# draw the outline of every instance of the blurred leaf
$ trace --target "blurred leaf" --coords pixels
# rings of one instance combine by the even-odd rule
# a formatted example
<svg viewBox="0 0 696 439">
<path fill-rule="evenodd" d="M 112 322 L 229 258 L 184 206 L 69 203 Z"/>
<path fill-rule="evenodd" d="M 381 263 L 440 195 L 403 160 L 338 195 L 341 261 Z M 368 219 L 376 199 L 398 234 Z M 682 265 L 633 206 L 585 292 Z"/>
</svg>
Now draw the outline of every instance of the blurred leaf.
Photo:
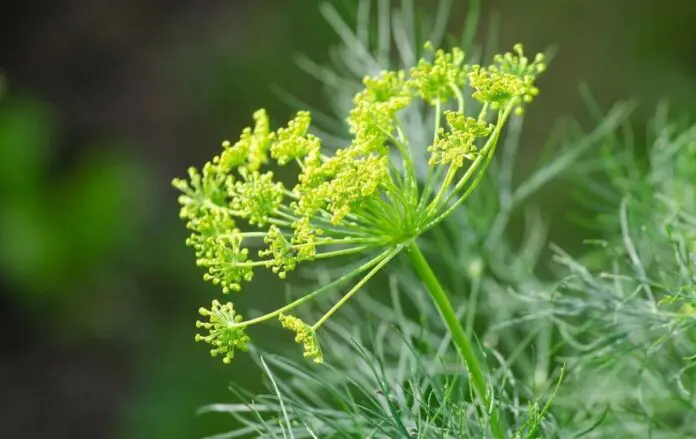
<svg viewBox="0 0 696 439">
<path fill-rule="evenodd" d="M 125 246 L 143 211 L 135 207 L 142 195 L 142 173 L 132 159 L 115 151 L 124 149 L 115 147 L 109 149 L 95 148 L 91 154 L 85 158 L 78 169 L 61 185 L 57 187 L 52 199 L 56 215 L 56 226 L 62 228 L 62 234 L 69 236 L 67 255 L 71 260 L 73 275 L 78 276 L 82 273 L 90 273 L 115 251 Z"/>
<path fill-rule="evenodd" d="M 69 260 L 65 259 L 65 242 L 43 215 L 41 204 L 32 199 L 24 199 L 12 204 L 3 206 L 0 212 L 0 240 L 3 244 L 0 248 L 0 270 L 12 281 L 25 289 L 42 296 L 56 290 L 55 286 L 62 283 L 61 275 L 65 270 L 65 263 Z"/>
<path fill-rule="evenodd" d="M 27 100 L 10 100 L 0 103 L 0 153 L 0 241 L 0 271 L 13 288 L 9 290 L 21 301 L 35 309 L 83 309 L 94 303 L 86 297 L 95 278 L 103 274 L 108 261 L 128 246 L 141 213 L 137 206 L 138 201 L 143 199 L 143 173 L 137 162 L 125 153 L 123 145 L 93 145 L 75 166 L 56 176 L 47 175 L 53 138 L 54 123 L 47 105 Z M 54 318 L 65 318 L 62 312 L 51 312 Z"/>
<path fill-rule="evenodd" d="M 40 180 L 46 169 L 49 157 L 48 150 L 50 138 L 54 130 L 49 109 L 45 105 L 35 101 L 27 100 L 6 100 L 0 102 L 0 169 L 0 194 L 3 198 L 22 196 L 33 190 L 37 190 Z"/>
</svg>

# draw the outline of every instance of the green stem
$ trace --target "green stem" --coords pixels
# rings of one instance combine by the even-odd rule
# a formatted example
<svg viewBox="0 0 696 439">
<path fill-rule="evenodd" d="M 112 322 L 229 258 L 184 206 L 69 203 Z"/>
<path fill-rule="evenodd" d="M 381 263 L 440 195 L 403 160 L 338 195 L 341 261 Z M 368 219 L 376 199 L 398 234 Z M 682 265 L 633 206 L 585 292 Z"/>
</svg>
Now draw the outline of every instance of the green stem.
<svg viewBox="0 0 696 439">
<path fill-rule="evenodd" d="M 453 203 L 447 207 L 425 225 L 425 229 L 429 229 L 444 219 L 463 202 L 467 199 L 476 188 L 483 177 L 487 168 L 491 161 L 497 145 L 501 130 L 507 118 L 510 114 L 514 106 L 514 100 L 501 112 L 495 129 L 482 149 L 479 156 L 474 161 L 464 175 L 460 179 L 442 205 L 447 206 L 453 197 L 458 192 L 474 177 L 474 179 L 466 191 Z"/>
<path fill-rule="evenodd" d="M 450 165 L 448 169 L 447 173 L 436 195 L 427 208 L 426 211 L 428 215 L 434 213 L 437 208 L 440 201 L 446 192 L 449 188 L 456 174 L 457 168 L 454 166 Z"/>
<path fill-rule="evenodd" d="M 471 382 L 480 401 L 485 408 L 491 410 L 491 427 L 495 437 L 501 439 L 505 437 L 497 408 L 491 404 L 493 399 L 489 393 L 489 387 L 484 373 L 472 343 L 467 336 L 458 319 L 456 313 L 443 288 L 416 243 L 412 241 L 407 247 L 410 260 L 434 301 L 442 318 L 448 329 L 461 357 L 464 361 L 468 370 Z"/>
<path fill-rule="evenodd" d="M 356 293 L 361 289 L 368 280 L 372 277 L 398 253 L 401 249 L 401 246 L 395 248 L 376 265 L 372 269 L 372 270 L 368 273 L 347 293 L 328 311 L 312 326 L 312 330 L 316 331 L 322 325 L 342 306 Z"/>
<path fill-rule="evenodd" d="M 438 136 L 441 123 L 441 104 L 439 100 L 437 100 L 435 106 L 435 124 L 433 140 L 433 145 L 436 141 Z"/>
<path fill-rule="evenodd" d="M 464 114 L 465 104 L 465 102 L 463 94 L 460 89 L 456 84 L 452 83 L 450 83 L 450 87 L 453 91 L 457 99 L 458 105 L 458 112 L 462 114 Z"/>
<path fill-rule="evenodd" d="M 313 258 L 313 260 L 324 259 L 333 257 L 338 256 L 364 252 L 372 246 L 369 245 L 364 245 L 362 246 L 352 247 L 344 249 L 326 252 L 315 253 L 317 254 Z"/>
<path fill-rule="evenodd" d="M 348 237 L 342 238 L 330 238 L 320 239 L 313 242 L 309 242 L 301 244 L 293 244 L 294 249 L 302 248 L 310 246 L 335 246 L 351 244 L 374 244 L 379 243 L 382 241 L 375 238 L 352 238 Z"/>
<path fill-rule="evenodd" d="M 318 295 L 335 287 L 345 282 L 358 274 L 371 268 L 382 261 L 394 250 L 388 249 L 359 267 L 335 280 L 292 302 L 272 312 L 268 313 L 256 318 L 236 323 L 229 325 L 230 328 L 244 328 L 268 320 L 288 311 L 312 299 Z"/>
<path fill-rule="evenodd" d="M 431 194 L 434 190 L 436 185 L 440 180 L 442 174 L 443 166 L 437 166 L 434 172 L 429 172 L 424 189 L 417 206 L 417 211 L 423 211 L 429 198 Z"/>
<path fill-rule="evenodd" d="M 425 187 L 418 204 L 418 210 L 425 206 L 430 195 L 440 178 L 443 167 L 438 166 L 434 173 L 428 173 Z M 434 145 L 438 138 L 441 122 L 441 105 L 438 99 L 435 105 L 435 124 L 432 145 Z"/>
<path fill-rule="evenodd" d="M 405 152 L 402 152 L 403 160 L 404 171 L 406 175 L 406 180 L 408 184 L 409 195 L 414 205 L 418 198 L 418 182 L 411 149 L 398 117 L 395 117 L 394 119 L 397 132 L 399 137 L 398 142 L 405 146 Z"/>
</svg>

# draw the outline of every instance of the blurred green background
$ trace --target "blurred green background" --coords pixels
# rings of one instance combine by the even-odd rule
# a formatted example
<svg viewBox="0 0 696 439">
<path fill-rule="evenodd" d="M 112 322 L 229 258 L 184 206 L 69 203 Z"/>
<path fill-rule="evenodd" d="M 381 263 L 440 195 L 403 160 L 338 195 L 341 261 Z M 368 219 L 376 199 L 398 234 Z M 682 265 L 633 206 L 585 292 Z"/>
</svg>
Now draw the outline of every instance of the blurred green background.
<svg viewBox="0 0 696 439">
<path fill-rule="evenodd" d="M 0 438 L 193 438 L 226 430 L 230 419 L 195 415 L 195 410 L 206 403 L 230 401 L 229 382 L 244 383 L 249 390 L 259 387 L 260 371 L 242 356 L 230 367 L 209 358 L 206 348 L 192 343 L 197 308 L 218 293 L 202 280 L 184 240 L 186 234 L 169 181 L 191 165 L 199 166 L 214 154 L 223 138 L 235 138 L 256 108 L 266 107 L 277 122 L 294 111 L 275 91 L 274 84 L 319 108 L 328 109 L 318 83 L 294 64 L 295 55 L 304 54 L 324 65 L 329 62 L 329 48 L 340 41 L 318 12 L 318 1 L 141 1 L 70 0 L 51 2 L 8 0 L 0 12 L 0 292 Z M 542 96 L 528 112 L 522 168 L 530 166 L 558 116 L 571 115 L 590 121 L 576 85 L 587 81 L 600 103 L 607 105 L 618 99 L 637 97 L 641 103 L 634 120 L 647 120 L 658 100 L 667 99 L 679 110 L 696 110 L 696 0 L 615 0 L 497 1 L 484 1 L 479 42 L 484 42 L 489 23 L 499 23 L 499 48 L 522 40 L 531 53 L 552 46 L 558 52 L 541 82 Z M 580 242 L 565 217 L 573 202 L 559 182 L 537 201 L 553 220 L 550 239 L 563 244 Z M 279 301 L 282 289 L 248 291 L 240 306 L 247 306 L 263 297 Z M 467 2 L 456 2 L 449 26 L 452 32 L 462 32 Z M 351 19 L 356 2 L 345 0 L 332 2 Z M 436 2 L 415 0 L 416 7 L 426 12 Z"/>
</svg>

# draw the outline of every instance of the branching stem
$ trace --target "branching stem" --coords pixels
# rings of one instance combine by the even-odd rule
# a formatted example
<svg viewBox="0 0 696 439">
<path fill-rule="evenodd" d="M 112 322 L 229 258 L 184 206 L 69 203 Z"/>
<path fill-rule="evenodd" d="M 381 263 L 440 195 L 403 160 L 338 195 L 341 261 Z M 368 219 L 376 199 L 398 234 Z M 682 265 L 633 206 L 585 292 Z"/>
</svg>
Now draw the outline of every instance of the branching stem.
<svg viewBox="0 0 696 439">
<path fill-rule="evenodd" d="M 253 319 L 235 323 L 229 326 L 232 328 L 242 328 L 266 321 L 297 307 L 312 299 L 318 295 L 335 287 L 350 279 L 363 271 L 367 270 L 383 261 L 393 250 L 389 249 L 357 268 L 345 274 L 339 278 L 296 300 L 272 312 Z"/>
<path fill-rule="evenodd" d="M 455 310 L 440 283 L 416 243 L 412 241 L 407 247 L 410 260 L 434 301 L 442 318 L 450 333 L 459 353 L 467 368 L 476 393 L 483 407 L 491 408 L 491 428 L 495 437 L 501 439 L 505 437 L 498 410 L 492 403 L 492 393 L 488 384 L 473 344 L 467 336 L 458 319 Z"/>
<path fill-rule="evenodd" d="M 390 250 L 387 254 L 383 256 L 381 261 L 373 267 L 371 271 L 368 273 L 326 313 L 311 327 L 315 331 L 356 293 L 361 289 L 368 280 L 372 277 L 402 249 L 401 245 L 395 248 Z"/>
</svg>

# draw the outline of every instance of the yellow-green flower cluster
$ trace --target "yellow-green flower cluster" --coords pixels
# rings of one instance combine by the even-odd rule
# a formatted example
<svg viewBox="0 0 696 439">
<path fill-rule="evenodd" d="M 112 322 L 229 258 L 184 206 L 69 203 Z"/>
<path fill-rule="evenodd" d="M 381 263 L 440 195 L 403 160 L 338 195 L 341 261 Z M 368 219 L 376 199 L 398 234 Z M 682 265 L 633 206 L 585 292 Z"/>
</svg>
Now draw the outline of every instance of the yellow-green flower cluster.
<svg viewBox="0 0 696 439">
<path fill-rule="evenodd" d="M 408 242 L 435 225 L 468 196 L 470 185 L 476 185 L 492 158 L 501 130 L 509 115 L 539 93 L 533 81 L 544 68 L 542 55 L 529 62 L 519 45 L 512 52 L 496 57 L 492 66 L 465 65 L 465 53 L 459 49 L 431 51 L 432 59 L 422 59 L 408 71 L 386 71 L 363 80 L 364 87 L 354 98 L 354 108 L 346 119 L 353 137 L 349 145 L 326 155 L 322 153 L 321 139 L 311 134 L 311 113 L 302 110 L 282 128 L 272 131 L 267 113 L 261 109 L 253 114 L 254 127 L 245 128 L 237 142 L 224 141 L 221 152 L 199 170 L 190 168 L 188 180 L 176 179 L 173 184 L 180 192 L 181 215 L 191 233 L 186 243 L 194 248 L 198 265 L 206 269 L 204 279 L 221 287 L 224 293 L 240 290 L 244 282 L 252 281 L 255 268 L 268 268 L 283 279 L 302 262 L 352 254 L 367 257 L 368 262 L 331 283 L 275 311 L 245 322 L 230 305 L 213 302 L 212 308 L 201 313 L 210 320 L 198 326 L 209 330 L 209 335 L 196 337 L 213 345 L 213 353 L 229 361 L 235 349 L 244 349 L 249 341 L 243 331 L 248 326 L 280 316 L 282 325 L 296 332 L 298 342 L 303 344 L 307 358 L 322 359 L 315 330 Z M 400 111 L 421 101 L 435 107 L 434 142 L 429 146 L 431 172 L 423 185 L 418 183 L 409 140 L 401 126 Z M 362 272 L 365 277 L 312 327 L 285 313 Z M 483 108 L 474 116 L 463 111 L 467 81 Z M 286 184 L 276 180 L 272 167 L 291 166 L 298 170 L 297 180 Z M 450 110 L 450 99 L 455 98 L 457 111 Z M 439 126 L 443 115 L 448 127 Z"/>
<path fill-rule="evenodd" d="M 232 147 L 229 141 L 223 142 L 224 151 L 220 156 L 213 159 L 213 164 L 219 165 L 221 171 L 226 172 L 232 169 L 240 166 L 252 171 L 258 170 L 267 160 L 267 153 L 270 141 L 270 126 L 267 114 L 264 109 L 260 109 L 253 114 L 253 118 L 255 122 L 255 128 L 245 128 L 239 140 Z"/>
<path fill-rule="evenodd" d="M 289 122 L 287 127 L 279 129 L 277 132 L 270 135 L 271 145 L 270 151 L 273 159 L 277 160 L 279 165 L 284 165 L 294 160 L 301 159 L 311 154 L 317 155 L 320 150 L 320 140 L 316 137 L 308 133 L 311 122 L 311 116 L 309 112 L 301 111 L 297 115 L 295 119 Z"/>
<path fill-rule="evenodd" d="M 284 187 L 282 183 L 273 181 L 273 172 L 269 171 L 262 174 L 257 171 L 249 171 L 243 168 L 239 170 L 242 178 L 229 187 L 230 197 L 230 206 L 232 210 L 238 212 L 238 217 L 248 220 L 249 224 L 261 226 L 265 225 L 267 221 L 282 204 L 284 196 Z"/>
<path fill-rule="evenodd" d="M 545 70 L 545 59 L 543 54 L 537 54 L 532 63 L 524 55 L 522 44 L 516 44 L 512 53 L 508 52 L 503 55 L 495 55 L 494 64 L 488 67 L 483 67 L 475 64 L 468 76 L 470 84 L 476 91 L 471 95 L 480 102 L 489 104 L 494 108 L 501 106 L 515 98 L 520 98 L 517 108 L 519 114 L 522 110 L 522 103 L 530 103 L 539 92 L 538 88 L 534 84 L 536 76 Z"/>
<path fill-rule="evenodd" d="M 202 341 L 212 345 L 210 352 L 213 357 L 220 355 L 224 363 L 230 363 L 234 356 L 235 350 L 240 350 L 245 351 L 248 349 L 249 337 L 244 333 L 244 328 L 235 325 L 243 320 L 242 316 L 236 313 L 232 303 L 221 304 L 218 300 L 213 300 L 210 310 L 200 307 L 199 312 L 201 316 L 208 318 L 208 322 L 196 321 L 196 327 L 209 331 L 207 335 L 196 334 L 195 341 Z"/>
<path fill-rule="evenodd" d="M 464 64 L 465 54 L 460 48 L 453 48 L 451 52 L 446 52 L 442 50 L 437 50 L 434 55 L 434 60 L 430 61 L 424 58 L 420 59 L 416 67 L 411 70 L 408 85 L 415 90 L 418 96 L 425 101 L 433 105 L 439 102 L 443 102 L 452 98 L 457 91 L 464 87 L 468 66 Z M 426 49 L 432 50 L 432 45 L 426 45 Z"/>
<path fill-rule="evenodd" d="M 316 363 L 323 363 L 323 357 L 322 353 L 315 330 L 298 318 L 293 316 L 280 314 L 279 319 L 283 327 L 296 333 L 295 342 L 303 345 L 304 351 L 304 357 L 311 359 Z"/>
<path fill-rule="evenodd" d="M 203 276 L 205 280 L 221 287 L 224 293 L 241 290 L 240 281 L 251 281 L 253 277 L 252 269 L 248 264 L 249 249 L 241 247 L 243 237 L 238 229 L 233 229 L 226 234 L 208 238 L 197 246 L 204 251 L 197 259 L 197 266 L 206 267 L 207 271 Z M 197 239 L 194 234 L 190 240 Z"/>
<path fill-rule="evenodd" d="M 292 243 L 286 238 L 281 230 L 273 224 L 264 238 L 264 243 L 270 245 L 268 249 L 259 251 L 259 256 L 263 257 L 268 256 L 272 256 L 265 264 L 266 268 L 271 268 L 273 272 L 277 274 L 283 280 L 289 271 L 293 271 L 300 260 Z"/>
<path fill-rule="evenodd" d="M 428 163 L 432 166 L 439 164 L 449 165 L 458 168 L 463 166 L 465 160 L 474 160 L 478 153 L 475 143 L 478 138 L 483 138 L 487 137 L 492 133 L 494 126 L 476 118 L 468 117 L 460 113 L 449 111 L 445 111 L 445 116 L 450 128 L 449 133 L 441 128 L 433 145 L 427 149 L 432 154 Z"/>
<path fill-rule="evenodd" d="M 348 121 L 351 131 L 356 137 L 352 148 L 379 149 L 384 148 L 384 142 L 393 131 L 393 119 L 397 112 L 407 107 L 412 102 L 412 96 L 405 80 L 405 71 L 386 71 L 375 77 L 368 76 L 363 79 L 364 89 L 355 96 L 354 101 L 355 108 L 349 114 Z"/>
</svg>

